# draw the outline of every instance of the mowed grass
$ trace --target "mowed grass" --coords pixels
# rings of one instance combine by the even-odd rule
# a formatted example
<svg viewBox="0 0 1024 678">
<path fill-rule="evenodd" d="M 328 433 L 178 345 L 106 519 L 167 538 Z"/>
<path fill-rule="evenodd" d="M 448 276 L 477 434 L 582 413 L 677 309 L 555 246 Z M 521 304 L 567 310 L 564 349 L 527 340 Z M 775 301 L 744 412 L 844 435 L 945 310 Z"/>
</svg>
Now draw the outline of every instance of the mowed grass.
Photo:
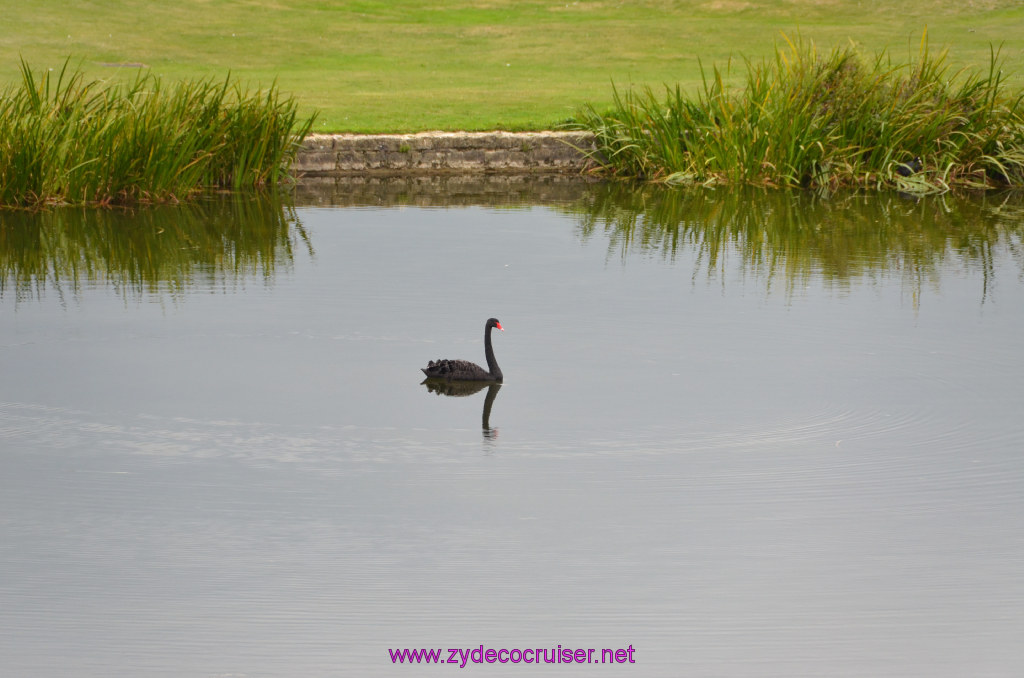
<svg viewBox="0 0 1024 678">
<path fill-rule="evenodd" d="M 695 94 L 701 85 L 698 57 L 706 66 L 744 57 L 758 59 L 773 54 L 783 32 L 800 35 L 825 49 L 852 43 L 867 54 L 887 49 L 898 57 L 915 55 L 925 26 L 934 50 L 949 46 L 953 67 L 988 65 L 991 45 L 1001 46 L 1008 87 L 1024 87 L 1024 4 L 1014 0 L 892 2 L 864 0 L 749 0 L 594 2 L 371 0 L 348 2 L 252 0 L 149 2 L 134 0 L 82 3 L 36 0 L 30 3 L 6 3 L 0 23 L 0 86 L 20 80 L 19 57 L 36 67 L 59 67 L 69 55 L 87 78 L 131 80 L 139 63 L 166 81 L 233 77 L 256 88 L 276 82 L 282 93 L 295 96 L 301 117 L 319 111 L 315 131 L 385 132 L 430 130 L 543 129 L 568 119 L 586 102 L 599 109 L 612 104 L 614 88 L 679 86 Z M 735 85 L 744 77 L 737 68 Z"/>
</svg>

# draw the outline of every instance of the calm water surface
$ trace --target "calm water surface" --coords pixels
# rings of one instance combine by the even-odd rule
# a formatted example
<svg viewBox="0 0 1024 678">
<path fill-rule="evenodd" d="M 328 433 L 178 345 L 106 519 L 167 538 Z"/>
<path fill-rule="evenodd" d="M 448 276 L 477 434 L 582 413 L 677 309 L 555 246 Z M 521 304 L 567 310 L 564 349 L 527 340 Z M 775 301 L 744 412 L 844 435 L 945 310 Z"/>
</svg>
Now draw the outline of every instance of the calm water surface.
<svg viewBox="0 0 1024 678">
<path fill-rule="evenodd" d="M 1024 660 L 1024 201 L 1003 196 L 972 200 L 711 192 L 669 193 L 559 182 L 517 183 L 445 181 L 301 187 L 294 205 L 220 199 L 195 207 L 119 213 L 0 214 L 0 674 L 14 676 L 571 676 L 1017 676 Z M 477 648 L 634 648 L 634 665 L 492 663 L 412 668 L 392 665 L 391 648 Z M 506 381 L 501 389 L 448 398 L 422 386 L 419 368 L 438 356 L 483 360 L 482 325 L 492 315 L 506 327 L 493 338 Z"/>
</svg>

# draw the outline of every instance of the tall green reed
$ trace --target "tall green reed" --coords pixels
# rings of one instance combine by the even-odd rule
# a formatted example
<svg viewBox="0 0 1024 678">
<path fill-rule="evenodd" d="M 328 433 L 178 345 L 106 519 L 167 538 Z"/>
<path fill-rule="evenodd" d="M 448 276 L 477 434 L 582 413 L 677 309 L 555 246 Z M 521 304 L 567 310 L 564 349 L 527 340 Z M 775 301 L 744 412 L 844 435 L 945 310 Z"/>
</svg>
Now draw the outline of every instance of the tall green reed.
<svg viewBox="0 0 1024 678">
<path fill-rule="evenodd" d="M 686 96 L 677 85 L 658 96 L 652 89 L 613 91 L 613 108 L 603 113 L 588 105 L 577 115 L 577 125 L 596 134 L 597 150 L 592 156 L 606 172 L 621 176 L 676 183 L 736 183 L 833 189 L 840 186 L 889 187 L 916 193 L 943 192 L 954 186 L 982 188 L 1004 185 L 1024 186 L 1024 93 L 1006 93 L 997 49 L 992 50 L 987 72 L 952 71 L 945 51 L 933 56 L 924 35 L 917 61 L 895 64 L 887 52 L 866 60 L 851 46 L 836 48 L 822 55 L 812 43 L 788 40 L 771 58 L 756 62 L 745 60 L 745 85 L 739 90 L 727 86 L 733 66 L 702 68 L 703 85 L 695 98 Z"/>
<path fill-rule="evenodd" d="M 295 100 L 281 96 L 274 85 L 267 90 L 250 91 L 236 81 L 186 81 L 167 86 L 157 77 L 143 71 L 126 84 L 87 80 L 80 71 L 70 70 L 68 60 L 59 71 L 44 71 L 38 77 L 23 60 L 21 84 L 0 92 L 0 206 L 31 206 L 50 204 L 126 204 L 183 200 L 205 187 L 238 188 L 272 185 L 287 178 L 289 166 L 302 140 L 312 127 L 313 119 L 300 120 Z"/>
</svg>

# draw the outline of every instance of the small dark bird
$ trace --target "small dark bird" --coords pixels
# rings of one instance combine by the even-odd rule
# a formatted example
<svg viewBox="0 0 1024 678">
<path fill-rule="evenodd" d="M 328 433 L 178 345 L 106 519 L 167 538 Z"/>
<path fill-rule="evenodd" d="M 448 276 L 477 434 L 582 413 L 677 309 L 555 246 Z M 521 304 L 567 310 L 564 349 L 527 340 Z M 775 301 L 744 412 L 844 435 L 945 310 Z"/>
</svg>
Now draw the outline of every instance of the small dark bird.
<svg viewBox="0 0 1024 678">
<path fill-rule="evenodd" d="M 918 156 L 909 162 L 897 165 L 896 171 L 900 176 L 907 177 L 918 172 L 922 169 L 923 165 L 921 158 Z"/>
<path fill-rule="evenodd" d="M 485 353 L 488 370 L 465 360 L 440 359 L 429 362 L 427 367 L 421 369 L 428 379 L 443 379 L 451 381 L 488 381 L 501 383 L 504 378 L 495 358 L 491 342 L 491 331 L 493 327 L 503 331 L 501 324 L 496 318 L 489 318 L 485 326 Z"/>
</svg>

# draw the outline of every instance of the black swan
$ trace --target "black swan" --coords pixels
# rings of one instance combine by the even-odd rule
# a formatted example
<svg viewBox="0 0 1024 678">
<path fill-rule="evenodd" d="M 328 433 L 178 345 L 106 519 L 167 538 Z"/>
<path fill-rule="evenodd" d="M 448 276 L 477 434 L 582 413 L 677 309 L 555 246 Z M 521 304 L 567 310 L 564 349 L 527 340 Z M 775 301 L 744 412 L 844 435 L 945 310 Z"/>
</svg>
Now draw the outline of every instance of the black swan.
<svg viewBox="0 0 1024 678">
<path fill-rule="evenodd" d="M 908 177 L 918 172 L 922 169 L 923 165 L 921 158 L 917 156 L 907 163 L 901 163 L 896 166 L 896 173 L 903 177 Z"/>
<path fill-rule="evenodd" d="M 501 383 L 504 378 L 495 358 L 491 342 L 491 330 L 495 327 L 503 331 L 501 324 L 496 318 L 489 318 L 485 327 L 485 352 L 487 364 L 487 370 L 471 362 L 463 360 L 440 359 L 429 362 L 427 368 L 420 368 L 429 379 L 443 379 L 451 381 L 489 381 Z"/>
</svg>

